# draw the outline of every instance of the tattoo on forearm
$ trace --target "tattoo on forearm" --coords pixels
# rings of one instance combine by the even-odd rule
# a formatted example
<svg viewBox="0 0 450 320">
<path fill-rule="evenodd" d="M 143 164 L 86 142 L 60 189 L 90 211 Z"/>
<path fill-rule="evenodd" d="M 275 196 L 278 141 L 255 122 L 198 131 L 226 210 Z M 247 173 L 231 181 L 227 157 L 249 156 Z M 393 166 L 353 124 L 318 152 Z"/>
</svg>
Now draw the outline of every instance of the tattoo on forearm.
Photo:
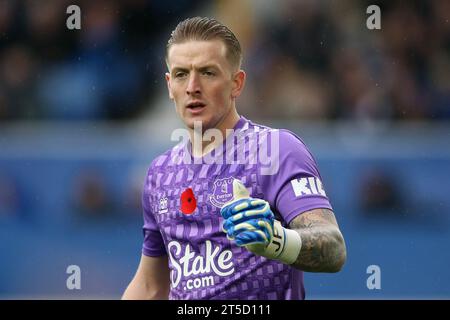
<svg viewBox="0 0 450 320">
<path fill-rule="evenodd" d="M 299 256 L 293 266 L 299 269 L 310 272 L 334 272 L 339 271 L 346 258 L 346 253 L 345 244 L 342 235 L 339 230 L 333 212 L 327 209 L 320 209 L 312 211 L 307 214 L 303 214 L 294 219 L 290 224 L 290 228 L 296 230 L 300 233 L 302 240 L 302 247 Z"/>
</svg>

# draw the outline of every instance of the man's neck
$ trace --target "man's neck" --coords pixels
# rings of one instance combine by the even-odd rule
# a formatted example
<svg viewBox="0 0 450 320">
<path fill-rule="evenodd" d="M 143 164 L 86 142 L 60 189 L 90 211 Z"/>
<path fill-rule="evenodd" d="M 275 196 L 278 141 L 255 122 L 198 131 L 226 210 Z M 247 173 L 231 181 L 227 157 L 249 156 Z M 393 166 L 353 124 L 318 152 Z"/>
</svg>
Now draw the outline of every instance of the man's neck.
<svg viewBox="0 0 450 320">
<path fill-rule="evenodd" d="M 222 139 L 218 139 L 214 138 L 213 141 L 203 141 L 203 135 L 206 130 L 201 130 L 204 132 L 198 132 L 194 130 L 190 130 L 190 135 L 192 147 L 192 152 L 193 156 L 197 157 L 201 157 L 215 149 L 218 146 L 222 144 L 224 140 L 231 131 L 227 132 L 227 129 L 233 129 L 237 123 L 239 121 L 240 117 L 235 108 L 232 108 L 228 114 L 213 128 L 220 131 Z"/>
</svg>

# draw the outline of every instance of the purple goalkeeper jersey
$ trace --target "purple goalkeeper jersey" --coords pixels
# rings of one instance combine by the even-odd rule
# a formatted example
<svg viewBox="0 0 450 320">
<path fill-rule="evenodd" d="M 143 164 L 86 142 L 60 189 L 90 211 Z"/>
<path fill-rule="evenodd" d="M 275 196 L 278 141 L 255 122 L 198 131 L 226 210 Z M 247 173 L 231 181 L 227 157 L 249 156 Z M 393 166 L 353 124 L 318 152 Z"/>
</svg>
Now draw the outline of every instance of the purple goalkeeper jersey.
<svg viewBox="0 0 450 320">
<path fill-rule="evenodd" d="M 332 208 L 322 185 L 321 178 L 315 160 L 302 141 L 290 131 L 274 129 L 256 124 L 241 116 L 232 133 L 226 137 L 222 145 L 203 157 L 198 159 L 192 156 L 190 142 L 182 142 L 155 159 L 148 170 L 143 193 L 144 229 L 143 255 L 152 257 L 168 255 L 171 281 L 169 299 L 254 299 L 267 300 L 304 299 L 303 272 L 280 262 L 255 255 L 227 238 L 222 229 L 223 218 L 220 213 L 221 206 L 232 199 L 232 182 L 235 178 L 241 180 L 254 198 L 260 198 L 269 202 L 276 219 L 286 227 L 297 216 L 306 211 L 318 208 Z"/>
</svg>

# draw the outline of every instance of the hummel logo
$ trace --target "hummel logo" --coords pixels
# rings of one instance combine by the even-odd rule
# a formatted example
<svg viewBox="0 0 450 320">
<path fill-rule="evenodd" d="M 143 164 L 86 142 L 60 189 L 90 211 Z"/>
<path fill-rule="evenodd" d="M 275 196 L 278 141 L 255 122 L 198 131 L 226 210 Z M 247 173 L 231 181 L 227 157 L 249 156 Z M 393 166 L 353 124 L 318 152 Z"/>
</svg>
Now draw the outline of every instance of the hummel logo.
<svg viewBox="0 0 450 320">
<path fill-rule="evenodd" d="M 159 212 L 160 214 L 167 213 L 168 211 L 168 201 L 167 197 L 164 197 L 159 200 Z"/>
</svg>

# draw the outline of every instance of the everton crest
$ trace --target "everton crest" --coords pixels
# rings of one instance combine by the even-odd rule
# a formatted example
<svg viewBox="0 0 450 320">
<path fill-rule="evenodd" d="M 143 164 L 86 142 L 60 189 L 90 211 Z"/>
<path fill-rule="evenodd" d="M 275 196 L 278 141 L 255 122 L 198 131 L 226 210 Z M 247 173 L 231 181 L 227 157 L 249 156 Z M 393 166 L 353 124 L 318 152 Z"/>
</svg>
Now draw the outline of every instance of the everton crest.
<svg viewBox="0 0 450 320">
<path fill-rule="evenodd" d="M 233 196 L 233 182 L 234 178 L 232 177 L 228 177 L 230 178 L 225 178 L 216 180 L 214 183 L 213 189 L 213 193 L 210 197 L 210 202 L 215 206 L 219 208 L 222 208 L 224 204 L 232 200 Z"/>
</svg>

